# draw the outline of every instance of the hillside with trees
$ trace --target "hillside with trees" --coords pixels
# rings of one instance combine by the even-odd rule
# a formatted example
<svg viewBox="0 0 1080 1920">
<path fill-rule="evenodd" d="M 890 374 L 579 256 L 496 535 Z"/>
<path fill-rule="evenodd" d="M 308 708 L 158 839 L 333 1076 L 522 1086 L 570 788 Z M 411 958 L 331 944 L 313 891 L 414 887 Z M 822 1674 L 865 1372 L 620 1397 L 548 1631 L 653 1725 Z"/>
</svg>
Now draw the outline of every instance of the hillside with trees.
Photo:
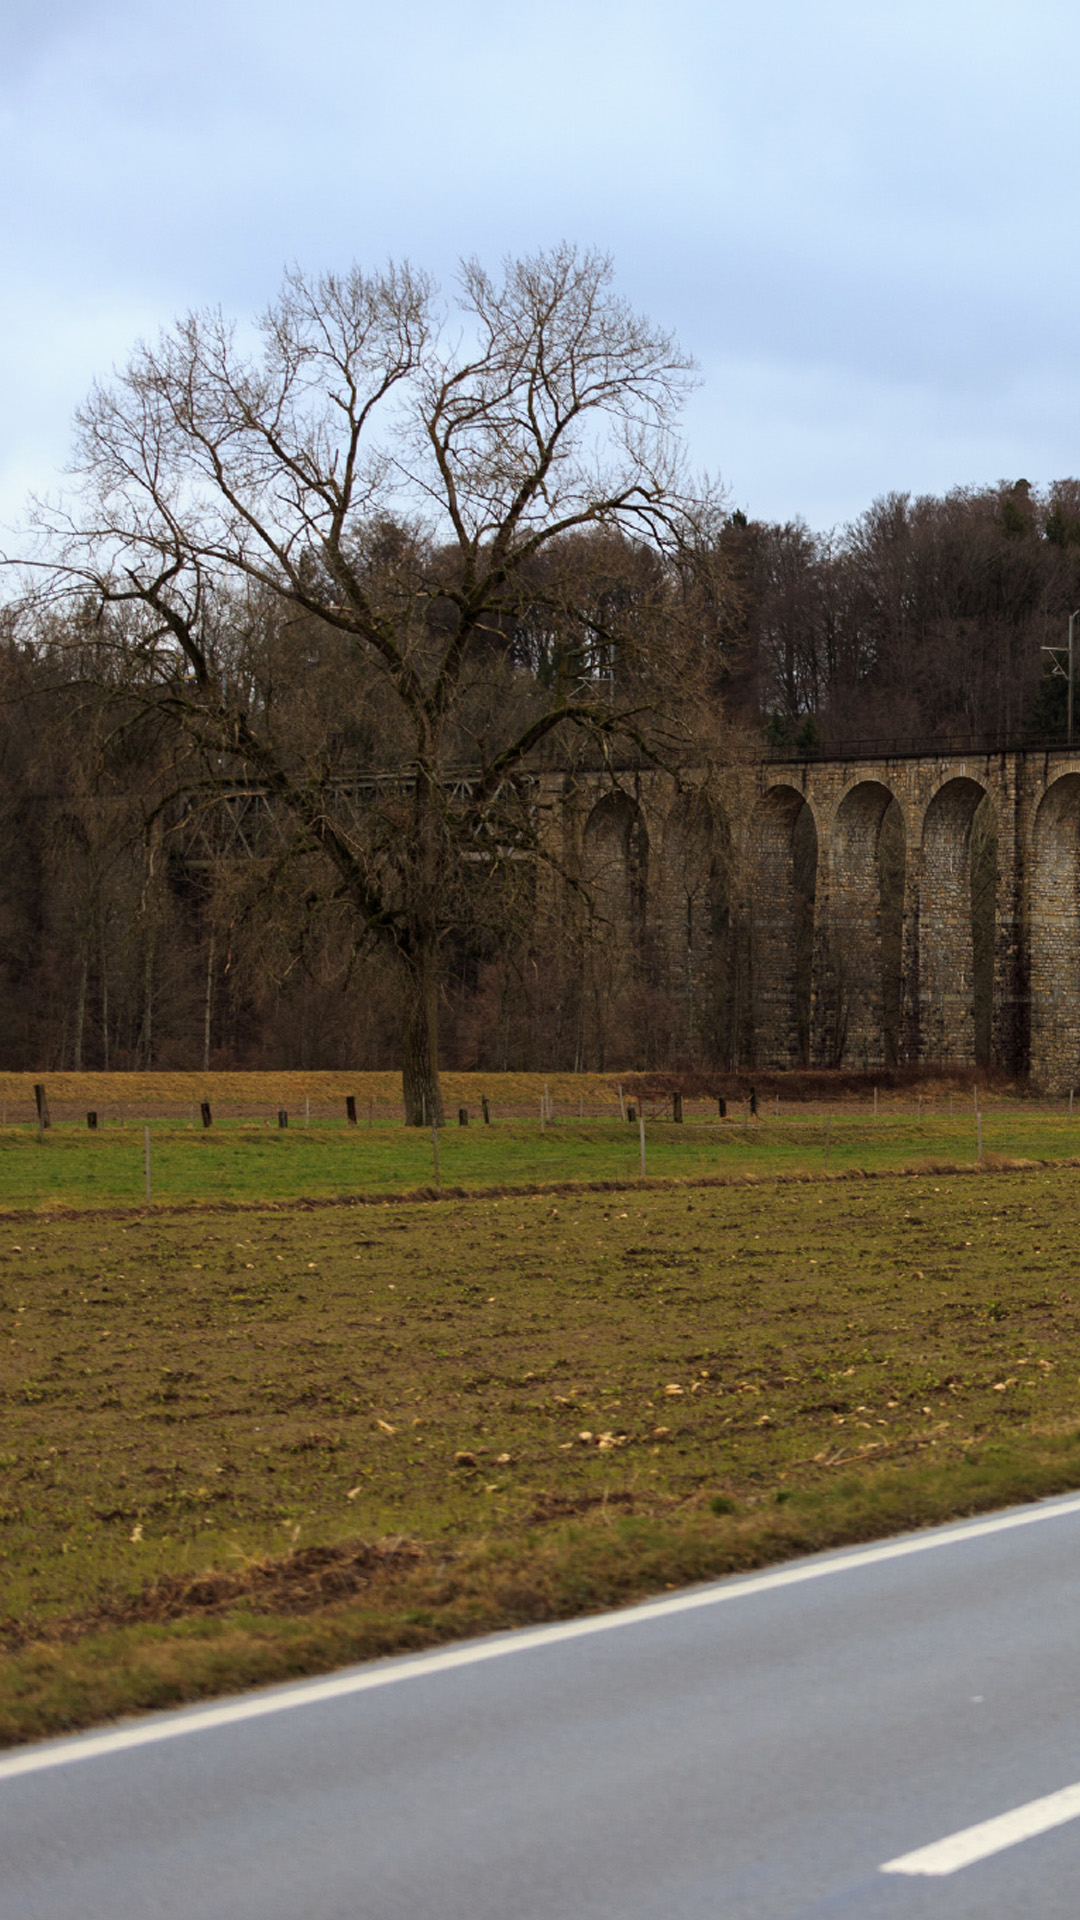
<svg viewBox="0 0 1080 1920">
<path fill-rule="evenodd" d="M 832 534 L 813 533 L 803 522 L 772 524 L 731 516 L 721 539 L 740 593 L 738 699 L 740 710 L 776 745 L 800 744 L 840 753 L 859 743 L 900 746 L 973 741 L 990 744 L 1065 736 L 1065 684 L 1044 647 L 1065 648 L 1069 615 L 1080 605 L 1080 482 L 1065 479 L 1040 492 L 1022 480 L 980 489 L 958 489 L 941 498 L 893 494 L 876 501 L 854 523 Z"/>
</svg>

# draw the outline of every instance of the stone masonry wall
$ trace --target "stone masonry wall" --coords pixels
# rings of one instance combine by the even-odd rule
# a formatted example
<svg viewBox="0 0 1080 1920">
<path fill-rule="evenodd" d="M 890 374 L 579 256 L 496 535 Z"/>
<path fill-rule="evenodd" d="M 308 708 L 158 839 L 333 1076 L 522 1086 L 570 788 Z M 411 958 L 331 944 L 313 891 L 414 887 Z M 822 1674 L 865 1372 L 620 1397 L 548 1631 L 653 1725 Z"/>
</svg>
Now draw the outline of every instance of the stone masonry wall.
<svg viewBox="0 0 1080 1920">
<path fill-rule="evenodd" d="M 690 784 L 651 770 L 629 776 L 624 800 L 613 804 L 599 776 L 577 776 L 570 805 L 562 777 L 543 776 L 544 799 L 565 840 L 560 854 L 585 869 L 603 847 L 602 893 L 613 932 L 627 952 L 648 950 L 649 966 L 693 1009 L 692 1031 L 725 1035 L 724 1048 L 760 1066 L 793 1066 L 803 1061 L 870 1069 L 890 1064 L 988 1061 L 1059 1092 L 1080 1081 L 1080 752 L 1052 752 L 770 763 Z M 611 863 L 626 859 L 627 871 L 615 881 Z"/>
</svg>

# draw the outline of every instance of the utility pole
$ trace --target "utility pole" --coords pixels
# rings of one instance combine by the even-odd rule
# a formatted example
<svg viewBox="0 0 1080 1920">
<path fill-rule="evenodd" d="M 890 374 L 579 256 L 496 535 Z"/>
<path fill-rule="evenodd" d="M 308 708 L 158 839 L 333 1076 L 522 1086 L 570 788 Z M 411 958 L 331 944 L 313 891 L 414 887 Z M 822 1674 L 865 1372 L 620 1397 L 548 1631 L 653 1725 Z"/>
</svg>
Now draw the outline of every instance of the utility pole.
<svg viewBox="0 0 1080 1920">
<path fill-rule="evenodd" d="M 1072 675 L 1072 629 L 1076 624 L 1076 612 L 1080 612 L 1080 607 L 1068 615 L 1068 745 L 1072 745 L 1072 686 L 1074 682 Z"/>
</svg>

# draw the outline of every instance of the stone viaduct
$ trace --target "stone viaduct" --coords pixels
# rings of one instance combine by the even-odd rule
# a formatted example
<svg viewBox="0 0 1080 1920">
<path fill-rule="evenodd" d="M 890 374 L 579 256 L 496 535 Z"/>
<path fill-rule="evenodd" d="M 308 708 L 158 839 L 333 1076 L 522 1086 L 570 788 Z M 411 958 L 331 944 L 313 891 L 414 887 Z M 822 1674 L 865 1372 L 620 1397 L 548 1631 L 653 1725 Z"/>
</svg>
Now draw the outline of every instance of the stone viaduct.
<svg viewBox="0 0 1080 1920">
<path fill-rule="evenodd" d="M 815 1064 L 874 1070 L 896 1064 L 994 1064 L 1058 1092 L 1080 1082 L 1080 750 L 1054 749 L 768 760 L 696 784 L 651 770 L 622 772 L 606 791 L 563 775 L 541 775 L 542 801 L 562 823 L 565 857 L 578 861 L 616 943 L 664 971 L 669 987 L 685 995 L 706 1053 L 734 1064 L 760 1067 Z"/>
</svg>

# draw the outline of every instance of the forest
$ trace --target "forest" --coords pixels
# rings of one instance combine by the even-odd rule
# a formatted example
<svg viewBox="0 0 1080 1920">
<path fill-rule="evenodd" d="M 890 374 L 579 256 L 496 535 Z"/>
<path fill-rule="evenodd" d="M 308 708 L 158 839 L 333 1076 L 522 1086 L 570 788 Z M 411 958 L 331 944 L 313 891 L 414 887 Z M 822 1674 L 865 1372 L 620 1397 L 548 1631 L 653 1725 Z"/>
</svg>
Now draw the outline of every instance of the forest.
<svg viewBox="0 0 1080 1920">
<path fill-rule="evenodd" d="M 0 652 L 0 799 L 6 855 L 0 880 L 0 1059 L 7 1068 L 388 1067 L 401 1064 L 402 982 L 387 952 L 358 940 L 348 902 L 318 879 L 311 854 L 290 830 L 268 835 L 259 782 L 222 778 L 212 750 L 184 748 L 162 707 L 135 700 L 99 620 L 9 605 Z M 707 655 L 712 728 L 623 736 L 606 763 L 596 740 L 537 740 L 525 764 L 568 770 L 586 764 L 618 782 L 634 765 L 700 744 L 702 756 L 845 752 L 858 744 L 904 747 L 1065 740 L 1067 618 L 1080 602 L 1080 482 L 1060 481 L 1042 492 L 1022 482 L 931 497 L 890 496 L 832 535 L 728 515 L 716 533 Z M 584 901 L 578 925 L 533 876 L 517 821 L 518 863 L 471 875 L 442 938 L 439 1053 L 445 1068 L 509 1069 L 728 1065 L 707 1025 L 688 1033 L 684 997 L 643 939 L 632 967 L 608 975 L 596 963 L 603 923 Z M 322 771 L 383 777 L 349 802 L 394 834 L 393 776 L 408 758 L 373 685 L 359 691 L 349 727 L 329 722 L 342 693 L 340 636 L 316 619 L 254 633 L 248 604 L 243 629 L 219 644 L 237 676 L 261 647 L 285 730 L 303 756 L 322 756 Z M 653 559 L 629 538 L 592 535 L 573 554 L 579 648 L 604 625 L 598 606 L 615 599 L 662 635 L 651 671 L 664 677 L 663 629 L 679 622 Z M 541 589 L 493 639 L 486 674 L 491 698 L 526 718 L 548 699 L 553 678 L 567 671 L 566 621 L 556 635 Z M 640 657 L 631 706 L 642 712 Z"/>
<path fill-rule="evenodd" d="M 1019 744 L 1029 740 L 1064 739 L 1067 700 L 1065 671 L 1069 616 L 1080 604 L 1080 482 L 1068 478 L 1039 491 L 1023 479 L 991 487 L 957 489 L 942 497 L 884 496 L 838 533 L 816 534 L 801 522 L 767 524 L 732 515 L 722 539 L 737 589 L 738 663 L 733 694 L 740 714 L 775 747 L 799 746 L 840 753 L 866 746 L 900 748 Z"/>
</svg>

